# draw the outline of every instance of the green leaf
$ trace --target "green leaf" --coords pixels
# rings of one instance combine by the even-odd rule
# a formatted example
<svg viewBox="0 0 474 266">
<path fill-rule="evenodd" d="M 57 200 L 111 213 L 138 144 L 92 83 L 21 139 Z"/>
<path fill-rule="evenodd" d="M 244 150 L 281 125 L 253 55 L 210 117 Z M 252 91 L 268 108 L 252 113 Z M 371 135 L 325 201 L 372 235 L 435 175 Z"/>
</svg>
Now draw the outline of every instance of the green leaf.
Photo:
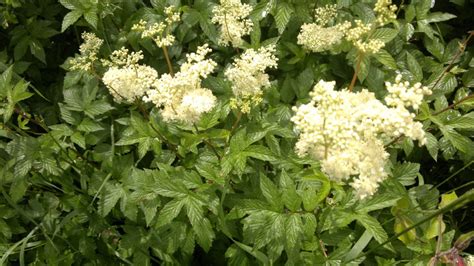
<svg viewBox="0 0 474 266">
<path fill-rule="evenodd" d="M 474 147 L 474 144 L 469 138 L 458 133 L 453 127 L 449 126 L 441 126 L 440 129 L 446 139 L 448 139 L 455 148 L 464 153 L 468 152 L 468 151 Z"/>
<path fill-rule="evenodd" d="M 59 1 L 61 4 L 62 5 L 68 9 L 72 10 L 75 9 L 76 9 L 76 8 L 75 4 L 74 6 L 75 0 L 59 0 Z"/>
<path fill-rule="evenodd" d="M 262 145 L 252 145 L 245 149 L 246 150 L 242 153 L 246 156 L 266 161 L 275 161 L 276 159 L 270 150 L 266 147 Z"/>
<path fill-rule="evenodd" d="M 35 39 L 31 39 L 29 45 L 31 53 L 38 59 L 45 64 L 46 64 L 46 58 L 44 49 L 42 45 L 39 41 Z"/>
<path fill-rule="evenodd" d="M 276 8 L 276 14 L 274 17 L 276 25 L 277 28 L 279 33 L 282 34 L 291 18 L 291 14 L 295 11 L 294 10 L 288 3 L 284 2 L 279 2 Z"/>
<path fill-rule="evenodd" d="M 98 16 L 95 9 L 92 9 L 84 13 L 84 17 L 85 19 L 94 29 L 97 29 L 98 20 Z"/>
<path fill-rule="evenodd" d="M 88 133 L 90 132 L 94 132 L 99 131 L 104 129 L 100 124 L 91 119 L 87 118 L 86 118 L 78 125 L 77 129 Z"/>
<path fill-rule="evenodd" d="M 429 153 L 434 160 L 437 161 L 437 157 L 439 149 L 439 145 L 437 140 L 435 136 L 432 134 L 428 132 L 425 132 L 425 136 L 427 141 L 425 145 Z"/>
<path fill-rule="evenodd" d="M 282 198 L 283 202 L 287 208 L 294 212 L 298 211 L 300 207 L 302 201 L 296 190 L 295 185 L 293 181 L 288 174 L 284 171 L 283 170 L 280 176 L 280 186 L 282 189 Z"/>
<path fill-rule="evenodd" d="M 81 10 L 73 10 L 66 14 L 66 15 L 63 20 L 61 30 L 61 32 L 63 32 L 69 27 L 75 23 L 83 14 Z"/>
<path fill-rule="evenodd" d="M 423 79 L 423 74 L 422 69 L 420 65 L 413 55 L 411 53 L 407 52 L 406 54 L 407 58 L 408 67 L 415 79 L 414 81 L 419 82 Z"/>
<path fill-rule="evenodd" d="M 416 163 L 405 162 L 405 163 L 400 164 L 396 164 L 392 172 L 392 176 L 399 181 L 402 185 L 407 186 L 412 185 L 415 183 L 415 179 L 419 171 L 420 167 L 420 165 Z"/>
<path fill-rule="evenodd" d="M 396 205 L 397 202 L 400 198 L 400 196 L 395 196 L 392 194 L 384 193 L 386 194 L 378 194 L 372 198 L 366 199 L 359 203 L 357 207 L 356 206 L 356 211 L 359 213 L 367 213 L 375 210 L 379 210 L 382 209 Z"/>
<path fill-rule="evenodd" d="M 192 226 L 193 230 L 197 237 L 197 241 L 200 246 L 207 252 L 210 248 L 212 244 L 213 239 L 215 238 L 215 234 L 212 228 L 210 221 L 204 217 L 203 212 L 201 205 L 199 201 L 192 197 L 188 197 L 184 200 L 186 208 L 188 217 Z"/>
<path fill-rule="evenodd" d="M 162 226 L 167 225 L 171 222 L 178 216 L 181 211 L 183 206 L 184 206 L 184 200 L 175 198 L 168 202 L 161 210 L 158 215 L 158 218 L 155 227 L 158 228 Z"/>
<path fill-rule="evenodd" d="M 439 235 L 440 234 L 440 230 L 441 228 L 441 233 L 445 231 L 446 226 L 444 222 L 436 217 L 432 219 L 431 219 L 429 223 L 428 227 L 425 232 L 425 235 L 426 239 L 431 239 Z"/>
<path fill-rule="evenodd" d="M 281 206 L 280 191 L 279 193 L 278 189 L 270 179 L 265 176 L 265 175 L 261 174 L 260 177 L 260 188 L 262 191 L 263 196 L 266 198 L 269 203 L 278 208 Z"/>
<path fill-rule="evenodd" d="M 426 20 L 427 23 L 440 22 L 449 20 L 457 17 L 458 16 L 449 13 L 435 12 L 429 14 L 428 15 L 425 20 Z"/>
<path fill-rule="evenodd" d="M 382 49 L 378 51 L 380 52 L 373 55 L 380 63 L 391 69 L 397 69 L 397 65 L 395 60 L 386 50 Z"/>
<path fill-rule="evenodd" d="M 359 221 L 374 238 L 378 243 L 382 243 L 386 241 L 388 238 L 388 236 L 378 221 L 373 217 L 367 214 L 357 214 L 356 217 L 357 221 Z"/>
<path fill-rule="evenodd" d="M 99 212 L 101 216 L 105 217 L 112 209 L 117 203 L 124 195 L 124 191 L 120 185 L 114 185 L 108 184 L 99 203 Z"/>
<path fill-rule="evenodd" d="M 92 118 L 99 115 L 103 115 L 109 111 L 114 109 L 115 108 L 109 104 L 111 103 L 109 103 L 104 100 L 100 100 L 98 101 L 94 101 L 87 105 L 84 111 L 86 115 Z"/>
<path fill-rule="evenodd" d="M 299 214 L 292 214 L 287 217 L 285 225 L 286 246 L 288 250 L 290 250 L 295 249 L 298 245 L 302 236 L 303 232 L 303 226 L 301 218 Z"/>
<path fill-rule="evenodd" d="M 384 42 L 385 43 L 387 43 L 394 39 L 397 35 L 398 34 L 398 30 L 390 28 L 380 28 L 376 30 L 373 33 L 370 38 L 373 39 L 377 39 Z"/>
<path fill-rule="evenodd" d="M 474 129 L 474 112 L 472 112 L 465 115 L 458 117 L 452 119 L 447 121 L 446 125 L 454 128 L 463 129 Z"/>
</svg>

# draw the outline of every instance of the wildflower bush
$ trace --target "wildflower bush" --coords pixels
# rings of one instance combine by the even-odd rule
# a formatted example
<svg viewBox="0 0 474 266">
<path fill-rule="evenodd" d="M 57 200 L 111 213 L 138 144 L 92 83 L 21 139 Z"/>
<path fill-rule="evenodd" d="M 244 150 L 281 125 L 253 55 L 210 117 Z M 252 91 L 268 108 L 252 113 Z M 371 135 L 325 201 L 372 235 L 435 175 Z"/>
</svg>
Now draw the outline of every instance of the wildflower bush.
<svg viewBox="0 0 474 266">
<path fill-rule="evenodd" d="M 194 0 L 0 0 L 0 115 L 0 265 L 396 265 L 472 265 L 474 178 L 474 95 L 474 49 L 468 45 L 472 39 L 472 1 L 311 0 Z"/>
</svg>

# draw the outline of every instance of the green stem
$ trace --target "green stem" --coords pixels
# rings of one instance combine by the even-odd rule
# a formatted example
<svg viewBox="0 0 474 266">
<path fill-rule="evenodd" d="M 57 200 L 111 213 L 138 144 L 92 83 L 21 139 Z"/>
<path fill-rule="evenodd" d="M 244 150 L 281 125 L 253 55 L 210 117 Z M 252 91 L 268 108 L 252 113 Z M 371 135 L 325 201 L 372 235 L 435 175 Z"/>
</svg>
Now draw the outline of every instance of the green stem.
<svg viewBox="0 0 474 266">
<path fill-rule="evenodd" d="M 436 188 L 436 189 L 450 180 L 458 174 L 468 167 L 473 163 L 474 163 L 474 160 L 471 161 L 461 168 L 454 173 L 452 175 L 445 179 L 441 182 L 435 186 L 430 189 Z"/>
<path fill-rule="evenodd" d="M 226 144 L 228 145 L 229 144 L 235 130 L 236 130 L 241 119 L 243 114 L 239 109 L 238 111 L 237 118 L 233 125 L 229 134 L 229 136 L 228 140 Z"/>
<path fill-rule="evenodd" d="M 168 50 L 166 46 L 162 46 L 163 51 L 164 53 L 165 59 L 167 63 L 168 69 L 171 76 L 174 76 L 174 73 L 171 61 L 169 55 Z"/>
<path fill-rule="evenodd" d="M 210 140 L 204 138 L 203 141 L 213 152 L 217 157 L 219 162 L 220 162 L 222 158 L 221 157 L 219 153 L 217 151 L 216 147 L 210 141 Z M 200 132 L 196 124 L 194 122 L 193 125 L 196 131 L 196 134 L 200 135 Z"/>
<path fill-rule="evenodd" d="M 348 88 L 348 89 L 351 93 L 355 85 L 357 78 L 358 74 L 360 71 L 360 66 L 363 58 L 363 54 L 362 53 L 358 53 L 355 71 L 354 72 L 350 85 Z"/>
</svg>

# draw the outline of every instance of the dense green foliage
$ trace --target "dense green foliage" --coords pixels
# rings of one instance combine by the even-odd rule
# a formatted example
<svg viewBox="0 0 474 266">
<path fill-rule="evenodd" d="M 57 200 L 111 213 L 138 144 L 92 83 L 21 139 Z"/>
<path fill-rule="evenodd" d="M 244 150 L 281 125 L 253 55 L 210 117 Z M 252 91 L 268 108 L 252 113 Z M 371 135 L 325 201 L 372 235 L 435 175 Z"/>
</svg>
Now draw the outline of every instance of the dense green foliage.
<svg viewBox="0 0 474 266">
<path fill-rule="evenodd" d="M 337 3 L 346 21 L 374 19 L 373 0 L 251 0 L 253 29 L 240 48 L 218 46 L 218 28 L 211 21 L 213 7 L 219 3 L 207 0 L 0 0 L 0 224 L 0 265 L 148 265 L 152 264 L 205 265 L 378 265 L 451 263 L 474 252 L 469 246 L 473 234 L 474 166 L 474 48 L 470 46 L 474 7 L 470 0 L 437 1 L 431 9 L 432 0 L 398 1 L 397 20 L 376 30 L 373 37 L 384 42 L 385 46 L 380 52 L 361 58 L 348 42 L 343 42 L 336 51 L 317 53 L 306 51 L 296 41 L 302 24 L 312 22 L 314 8 Z M 318 161 L 297 156 L 294 146 L 298 136 L 290 119 L 294 115 L 291 107 L 309 101 L 309 93 L 319 79 L 335 80 L 340 89 L 349 85 L 357 72 L 354 92 L 366 88 L 380 97 L 387 94 L 383 83 L 401 73 L 413 82 L 420 82 L 433 91 L 418 111 L 416 119 L 422 121 L 428 142 L 422 148 L 402 136 L 386 144 L 390 157 L 390 174 L 373 197 L 358 200 L 349 186 L 332 180 L 322 172 Z M 77 55 L 83 31 L 93 32 L 105 42 L 98 57 L 105 59 L 122 45 L 133 51 L 144 50 L 144 62 L 161 74 L 169 72 L 163 50 L 130 29 L 140 20 L 163 21 L 163 8 L 170 5 L 179 7 L 182 21 L 172 30 L 177 39 L 167 50 L 175 71 L 185 60 L 185 55 L 206 42 L 214 50 L 209 56 L 218 63 L 217 70 L 202 82 L 217 97 L 218 105 L 192 126 L 163 120 L 158 109 L 150 103 L 116 104 L 100 79 L 106 69 L 99 67 L 93 72 L 70 70 L 70 58 Z M 244 49 L 260 47 L 275 43 L 278 68 L 268 71 L 273 83 L 264 92 L 262 102 L 246 115 L 230 107 L 231 85 L 222 73 Z"/>
</svg>

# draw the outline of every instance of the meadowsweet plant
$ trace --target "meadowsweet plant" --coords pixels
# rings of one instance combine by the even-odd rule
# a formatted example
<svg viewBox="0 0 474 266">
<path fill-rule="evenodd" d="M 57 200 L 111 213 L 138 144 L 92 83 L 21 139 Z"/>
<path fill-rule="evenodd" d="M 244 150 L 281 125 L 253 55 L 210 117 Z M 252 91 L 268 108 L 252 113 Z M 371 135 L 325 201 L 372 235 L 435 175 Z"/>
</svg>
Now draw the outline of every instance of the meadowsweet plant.
<svg viewBox="0 0 474 266">
<path fill-rule="evenodd" d="M 0 0 L 0 180 L 0 265 L 442 265 L 466 265 L 472 261 L 473 224 L 470 206 L 474 200 L 474 103 L 473 36 L 469 1 L 309 0 L 181 0 L 102 0 Z"/>
</svg>

